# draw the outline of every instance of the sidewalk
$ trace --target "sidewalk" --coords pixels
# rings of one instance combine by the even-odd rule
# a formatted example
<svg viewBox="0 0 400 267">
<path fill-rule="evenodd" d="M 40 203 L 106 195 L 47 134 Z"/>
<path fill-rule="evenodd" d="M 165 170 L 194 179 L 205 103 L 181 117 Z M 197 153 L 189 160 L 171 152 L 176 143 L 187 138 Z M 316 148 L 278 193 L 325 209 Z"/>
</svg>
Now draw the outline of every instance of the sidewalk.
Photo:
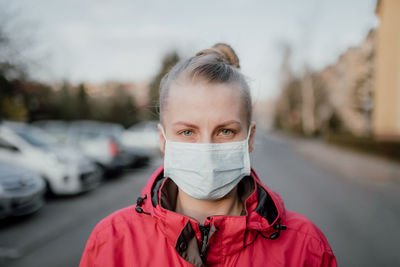
<svg viewBox="0 0 400 267">
<path fill-rule="evenodd" d="M 317 139 L 311 139 L 291 136 L 280 133 L 272 133 L 272 135 L 278 138 L 282 138 L 291 143 L 295 151 L 307 158 L 311 159 L 324 167 L 329 168 L 347 178 L 378 184 L 395 184 L 400 185 L 400 163 L 392 161 L 388 159 L 369 154 L 365 154 L 357 151 L 342 147 L 329 144 Z"/>
</svg>

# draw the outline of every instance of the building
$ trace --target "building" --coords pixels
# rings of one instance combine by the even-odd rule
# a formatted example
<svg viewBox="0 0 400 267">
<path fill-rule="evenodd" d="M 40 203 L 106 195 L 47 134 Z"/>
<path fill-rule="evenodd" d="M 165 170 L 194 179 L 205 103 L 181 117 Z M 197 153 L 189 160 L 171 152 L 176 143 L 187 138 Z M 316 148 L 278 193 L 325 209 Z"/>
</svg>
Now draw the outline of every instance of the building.
<svg viewBox="0 0 400 267">
<path fill-rule="evenodd" d="M 400 141 L 400 0 L 380 0 L 377 4 L 376 13 L 380 19 L 380 23 L 377 34 L 376 50 L 376 55 L 374 100 L 373 127 L 374 136 L 379 140 L 396 141 Z"/>
</svg>

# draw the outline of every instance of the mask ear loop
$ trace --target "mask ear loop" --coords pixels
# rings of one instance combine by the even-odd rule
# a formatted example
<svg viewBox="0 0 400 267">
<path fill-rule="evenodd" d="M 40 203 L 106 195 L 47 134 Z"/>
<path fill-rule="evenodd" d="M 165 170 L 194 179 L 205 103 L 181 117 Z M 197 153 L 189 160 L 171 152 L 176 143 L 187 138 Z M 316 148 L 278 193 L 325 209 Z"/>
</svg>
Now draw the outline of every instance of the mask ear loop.
<svg viewBox="0 0 400 267">
<path fill-rule="evenodd" d="M 164 130 L 163 125 L 160 124 L 161 128 L 161 131 L 163 136 L 165 140 L 166 142 L 167 140 Z"/>
<path fill-rule="evenodd" d="M 246 139 L 248 142 L 251 132 L 251 124 L 249 127 L 248 134 Z"/>
</svg>

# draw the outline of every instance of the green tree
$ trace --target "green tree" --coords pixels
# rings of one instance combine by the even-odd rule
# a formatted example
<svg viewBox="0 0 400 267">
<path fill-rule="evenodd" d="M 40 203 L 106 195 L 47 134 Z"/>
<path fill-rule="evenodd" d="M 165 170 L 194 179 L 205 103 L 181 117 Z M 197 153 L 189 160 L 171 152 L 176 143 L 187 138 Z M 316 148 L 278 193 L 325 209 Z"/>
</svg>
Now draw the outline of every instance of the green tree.
<svg viewBox="0 0 400 267">
<path fill-rule="evenodd" d="M 149 96 L 150 101 L 149 106 L 147 119 L 158 119 L 158 115 L 159 113 L 158 109 L 159 93 L 159 88 L 161 80 L 170 69 L 180 60 L 179 56 L 176 51 L 172 51 L 172 52 L 166 54 L 162 61 L 161 67 L 157 75 L 155 76 L 150 85 Z"/>
<path fill-rule="evenodd" d="M 59 111 L 59 119 L 68 120 L 73 120 L 74 118 L 74 114 L 76 106 L 74 103 L 73 95 L 71 93 L 71 87 L 67 81 L 64 81 L 60 91 L 59 90 L 57 104 Z"/>
<path fill-rule="evenodd" d="M 90 103 L 88 100 L 88 96 L 86 92 L 84 83 L 82 83 L 79 85 L 76 102 L 77 107 L 76 112 L 77 110 L 77 117 L 81 119 L 88 119 L 91 117 L 90 110 Z"/>
<path fill-rule="evenodd" d="M 126 92 L 123 88 L 117 88 L 117 93 L 109 100 L 110 104 L 109 111 L 106 118 L 107 121 L 116 122 L 121 124 L 127 127 L 134 124 L 138 122 L 138 110 L 135 103 L 134 97 Z"/>
<path fill-rule="evenodd" d="M 0 119 L 6 119 L 25 120 L 27 117 L 27 108 L 24 103 L 23 98 L 16 90 L 14 81 L 18 79 L 23 79 L 25 76 L 25 69 L 21 62 L 23 61 L 18 50 L 15 48 L 20 46 L 11 37 L 9 31 L 6 30 L 12 20 L 5 10 L 0 4 Z"/>
</svg>

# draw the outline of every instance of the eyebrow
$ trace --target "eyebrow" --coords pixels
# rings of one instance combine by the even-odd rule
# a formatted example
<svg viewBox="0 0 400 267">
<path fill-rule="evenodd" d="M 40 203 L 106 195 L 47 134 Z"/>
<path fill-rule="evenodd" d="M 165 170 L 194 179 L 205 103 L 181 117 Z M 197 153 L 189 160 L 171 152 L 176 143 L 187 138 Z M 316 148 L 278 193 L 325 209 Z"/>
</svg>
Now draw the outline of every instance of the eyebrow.
<svg viewBox="0 0 400 267">
<path fill-rule="evenodd" d="M 194 124 L 189 122 L 179 121 L 172 124 L 175 125 L 181 125 L 197 129 L 199 128 L 198 126 Z M 228 120 L 230 121 L 226 121 L 218 125 L 217 124 L 217 128 L 227 126 L 231 124 L 239 124 L 240 126 L 240 122 L 236 120 Z"/>
<path fill-rule="evenodd" d="M 198 126 L 197 125 L 187 122 L 181 121 L 180 121 L 173 123 L 174 127 L 176 125 L 181 125 L 186 126 L 192 128 L 196 128 L 197 130 Z"/>
<path fill-rule="evenodd" d="M 234 120 L 230 120 L 225 122 L 224 122 L 218 125 L 217 127 L 222 127 L 227 126 L 231 124 L 237 124 L 241 125 L 239 121 Z"/>
</svg>

